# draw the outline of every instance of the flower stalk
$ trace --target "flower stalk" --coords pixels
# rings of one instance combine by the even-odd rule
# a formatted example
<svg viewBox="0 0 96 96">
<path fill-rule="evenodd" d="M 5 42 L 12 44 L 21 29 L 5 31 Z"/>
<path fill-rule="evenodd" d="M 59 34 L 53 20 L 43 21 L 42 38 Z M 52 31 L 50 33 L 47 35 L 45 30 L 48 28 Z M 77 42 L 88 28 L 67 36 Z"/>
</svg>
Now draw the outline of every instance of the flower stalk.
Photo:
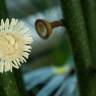
<svg viewBox="0 0 96 96">
<path fill-rule="evenodd" d="M 74 54 L 74 58 L 76 63 L 77 72 L 78 80 L 79 84 L 80 96 L 92 96 L 88 94 L 90 91 L 88 93 L 88 90 L 87 89 L 92 86 L 90 86 L 90 83 L 88 79 L 92 78 L 89 76 L 91 76 L 89 70 L 90 67 L 92 63 L 92 60 L 91 53 L 88 40 L 88 36 L 86 27 L 84 19 L 81 5 L 81 1 L 79 0 L 61 0 L 62 10 L 63 11 L 66 24 L 67 31 L 69 36 L 72 48 L 73 54 Z M 91 95 L 93 96 L 95 95 Z"/>
<path fill-rule="evenodd" d="M 90 74 L 91 72 L 90 76 L 91 74 L 89 81 L 90 83 L 88 84 L 90 84 L 88 88 L 87 87 L 88 92 L 87 93 L 88 95 L 86 96 L 96 96 L 96 86 L 95 88 L 96 84 L 96 81 L 95 83 L 96 77 L 95 73 L 96 75 L 96 0 L 81 0 L 82 8 L 85 21 L 86 21 L 86 25 L 88 37 L 91 51 L 92 55 L 91 53 L 93 62 L 91 65 Z M 94 85 L 93 83 L 94 81 Z"/>
</svg>

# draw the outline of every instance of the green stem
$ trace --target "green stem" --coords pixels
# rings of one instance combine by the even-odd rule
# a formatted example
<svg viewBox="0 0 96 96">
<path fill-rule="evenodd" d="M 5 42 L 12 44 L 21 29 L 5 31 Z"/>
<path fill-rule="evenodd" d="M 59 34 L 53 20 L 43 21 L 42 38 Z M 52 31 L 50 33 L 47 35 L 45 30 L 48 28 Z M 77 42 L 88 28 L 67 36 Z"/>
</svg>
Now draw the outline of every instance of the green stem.
<svg viewBox="0 0 96 96">
<path fill-rule="evenodd" d="M 68 33 L 70 40 L 72 48 L 74 54 L 74 58 L 76 63 L 77 73 L 79 85 L 80 92 L 81 96 L 88 96 L 87 91 L 87 89 L 89 81 L 88 82 L 89 77 L 89 73 L 88 69 L 91 65 L 92 63 L 92 59 L 90 50 L 88 40 L 87 31 L 85 25 L 83 14 L 81 8 L 82 10 L 81 5 L 81 4 L 80 0 L 61 0 L 62 6 L 62 10 L 64 14 L 64 17 L 66 21 L 66 27 L 68 31 Z"/>
<path fill-rule="evenodd" d="M 81 1 L 84 16 L 86 22 L 86 26 L 89 40 L 91 52 L 92 52 L 92 60 L 93 58 L 92 69 L 93 67 L 96 71 L 96 0 L 81 0 L 82 2 Z M 92 76 L 94 77 L 91 76 L 91 77 L 89 80 L 88 95 L 89 96 L 96 96 L 96 84 L 95 79 L 96 81 L 96 76 Z M 91 72 L 92 74 L 91 75 L 95 73 Z"/>
<path fill-rule="evenodd" d="M 16 83 L 18 86 L 18 88 L 20 92 L 21 96 L 27 96 L 24 86 L 23 78 L 22 77 L 22 72 L 20 68 L 19 70 L 17 69 L 12 70 L 14 71 L 14 75 L 15 77 Z"/>
<path fill-rule="evenodd" d="M 82 5 L 84 17 L 86 22 L 87 31 L 90 44 L 90 46 L 92 54 L 92 58 L 94 62 L 93 66 L 95 63 L 96 65 L 96 0 L 80 0 L 82 1 Z M 96 67 L 95 65 L 94 67 Z"/>
<path fill-rule="evenodd" d="M 0 89 L 0 96 L 20 96 L 17 86 L 15 80 L 13 73 L 9 72 L 5 72 L 7 73 L 0 74 L 0 83 L 1 81 L 0 85 L 2 85 L 0 87 L 2 87 L 2 89 L 1 91 Z M 1 92 L 2 91 L 3 90 L 3 92 Z"/>
</svg>

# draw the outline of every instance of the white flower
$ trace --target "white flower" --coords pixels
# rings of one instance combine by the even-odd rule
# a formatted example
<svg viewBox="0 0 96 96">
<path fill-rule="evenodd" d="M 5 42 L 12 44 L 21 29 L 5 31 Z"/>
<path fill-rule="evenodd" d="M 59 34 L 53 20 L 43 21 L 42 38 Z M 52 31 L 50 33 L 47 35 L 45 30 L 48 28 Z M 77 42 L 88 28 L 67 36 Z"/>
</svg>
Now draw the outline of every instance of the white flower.
<svg viewBox="0 0 96 96">
<path fill-rule="evenodd" d="M 26 62 L 27 57 L 28 59 L 29 54 L 31 51 L 31 44 L 33 40 L 32 37 L 31 30 L 30 32 L 29 28 L 25 27 L 24 23 L 21 21 L 16 20 L 18 19 L 12 19 L 10 23 L 9 24 L 9 19 L 6 19 L 5 23 L 2 18 L 0 28 L 0 72 L 3 72 L 1 73 L 9 71 L 13 72 L 12 71 L 12 69 L 13 67 L 18 69 L 20 67 L 20 63 L 22 63 Z"/>
</svg>

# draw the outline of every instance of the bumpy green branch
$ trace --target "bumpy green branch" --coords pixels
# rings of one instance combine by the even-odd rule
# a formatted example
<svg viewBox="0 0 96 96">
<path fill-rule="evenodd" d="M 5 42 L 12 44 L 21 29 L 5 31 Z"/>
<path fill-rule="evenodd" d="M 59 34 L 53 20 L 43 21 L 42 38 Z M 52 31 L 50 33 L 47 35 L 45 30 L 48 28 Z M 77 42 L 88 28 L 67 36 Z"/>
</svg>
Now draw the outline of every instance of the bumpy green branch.
<svg viewBox="0 0 96 96">
<path fill-rule="evenodd" d="M 87 88 L 90 86 L 88 85 L 89 83 L 88 79 L 90 78 L 88 72 L 88 68 L 91 66 L 92 62 L 91 54 L 88 41 L 87 31 L 85 25 L 83 14 L 81 8 L 82 10 L 81 5 L 81 4 L 80 0 L 61 0 L 63 13 L 64 13 L 64 17 L 66 21 L 66 25 L 68 32 L 68 33 L 72 47 L 72 48 L 74 55 L 74 56 L 76 63 L 77 72 L 79 84 L 80 92 L 81 96 L 90 96 L 87 93 Z"/>
<path fill-rule="evenodd" d="M 96 77 L 96 76 L 92 76 L 92 74 L 96 74 L 96 5 L 96 0 L 81 0 L 82 2 L 81 1 L 82 7 L 82 8 L 84 16 L 86 22 L 86 26 L 88 35 L 89 43 L 90 43 L 90 47 L 92 54 L 93 64 L 91 65 L 93 69 L 94 68 L 95 70 L 94 72 L 92 72 L 93 70 L 92 68 L 91 74 L 90 78 L 91 77 L 89 80 L 88 95 L 89 96 L 96 96 L 96 86 L 95 88 L 96 84 L 96 81 L 95 83 Z"/>
<path fill-rule="evenodd" d="M 96 65 L 96 0 L 81 0 L 82 2 L 82 8 L 84 16 L 86 23 L 87 30 L 88 34 L 88 37 L 89 41 L 92 54 L 92 58 L 94 62 L 93 66 L 95 63 Z M 96 67 L 95 65 L 94 67 Z"/>
</svg>

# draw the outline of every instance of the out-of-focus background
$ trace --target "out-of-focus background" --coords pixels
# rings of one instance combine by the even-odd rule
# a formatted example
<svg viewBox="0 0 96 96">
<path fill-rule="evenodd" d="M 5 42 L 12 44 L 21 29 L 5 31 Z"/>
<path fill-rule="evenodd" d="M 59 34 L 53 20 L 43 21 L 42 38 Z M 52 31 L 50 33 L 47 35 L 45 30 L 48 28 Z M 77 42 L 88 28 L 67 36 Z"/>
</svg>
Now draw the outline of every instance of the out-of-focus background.
<svg viewBox="0 0 96 96">
<path fill-rule="evenodd" d="M 34 25 L 36 20 L 39 19 L 44 19 L 50 21 L 48 22 L 53 22 L 53 21 L 62 19 L 63 18 L 59 0 L 6 0 L 6 2 L 8 13 L 10 18 L 17 18 L 25 22 L 25 25 L 29 27 L 31 29 L 34 42 L 32 44 L 32 51 L 28 60 L 27 59 L 27 63 L 22 65 L 22 71 L 25 88 L 26 92 L 27 92 L 28 96 L 78 96 L 77 78 L 76 77 L 74 62 L 71 50 L 69 39 L 67 35 L 65 27 L 58 27 L 52 30 L 53 31 L 51 36 L 47 39 L 45 40 L 41 38 L 40 37 L 37 33 Z"/>
</svg>

